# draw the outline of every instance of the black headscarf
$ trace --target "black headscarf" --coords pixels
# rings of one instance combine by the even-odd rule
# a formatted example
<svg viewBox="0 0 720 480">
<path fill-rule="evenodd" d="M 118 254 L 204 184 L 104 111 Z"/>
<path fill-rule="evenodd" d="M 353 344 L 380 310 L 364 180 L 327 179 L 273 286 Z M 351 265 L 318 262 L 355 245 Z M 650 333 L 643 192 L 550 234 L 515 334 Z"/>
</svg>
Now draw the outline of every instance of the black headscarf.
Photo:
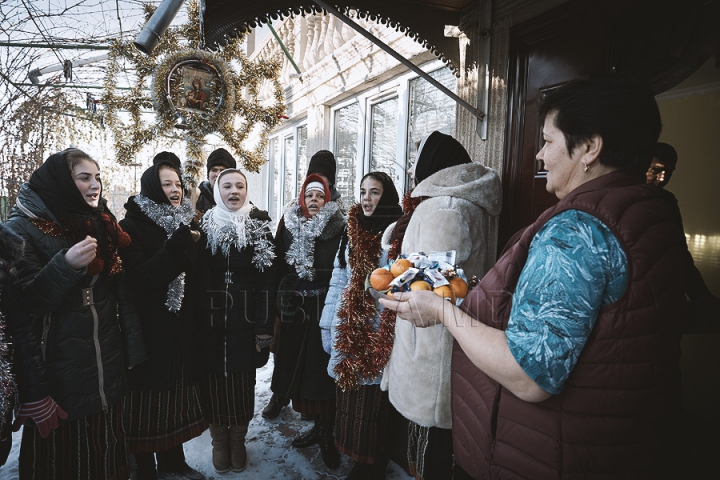
<svg viewBox="0 0 720 480">
<path fill-rule="evenodd" d="M 89 274 L 95 274 L 103 270 L 114 274 L 117 267 L 117 249 L 130 240 L 118 225 L 115 217 L 107 206 L 107 202 L 102 196 L 102 182 L 98 207 L 91 207 L 85 200 L 80 192 L 70 171 L 67 158 L 71 153 L 79 157 L 84 157 L 92 161 L 88 155 L 77 149 L 67 149 L 52 155 L 39 167 L 33 173 L 28 183 L 31 190 L 38 194 L 48 209 L 59 223 L 64 236 L 77 243 L 89 235 L 97 240 L 99 256 L 88 267 Z"/>
<path fill-rule="evenodd" d="M 366 217 L 360 208 L 358 211 L 358 220 L 363 231 L 370 232 L 374 234 L 382 234 L 388 226 L 402 216 L 402 209 L 399 204 L 399 199 L 397 191 L 390 177 L 384 172 L 375 171 L 367 174 L 362 178 L 361 183 L 367 178 L 371 177 L 381 182 L 383 186 L 383 193 L 372 215 Z M 348 238 L 347 229 L 342 238 L 338 256 L 340 267 L 345 269 L 346 261 L 344 254 L 349 238 Z"/>
<path fill-rule="evenodd" d="M 28 183 L 30 188 L 38 194 L 55 218 L 62 223 L 62 218 L 78 215 L 91 215 L 95 212 L 100 212 L 107 207 L 103 198 L 97 207 L 91 207 L 85 200 L 76 185 L 68 165 L 67 158 L 70 148 L 52 155 L 39 167 L 33 173 Z M 101 185 L 101 196 L 103 194 Z"/>
<path fill-rule="evenodd" d="M 153 158 L 153 165 L 148 168 L 142 175 L 141 180 L 141 188 L 140 193 L 144 196 L 156 203 L 161 204 L 171 204 L 162 187 L 159 177 L 159 171 L 162 166 L 168 166 L 172 168 L 177 172 L 181 182 L 183 193 L 184 191 L 184 185 L 182 181 L 182 176 L 180 171 L 181 163 L 178 157 L 174 154 L 170 152 L 160 152 Z"/>
<path fill-rule="evenodd" d="M 460 142 L 450 136 L 437 131 L 434 131 L 426 138 L 420 148 L 418 159 L 415 165 L 414 176 L 417 184 L 436 172 L 446 168 L 463 164 L 472 163 L 470 156 Z"/>
<path fill-rule="evenodd" d="M 360 223 L 364 230 L 376 233 L 382 233 L 389 225 L 397 220 L 402 214 L 402 209 L 399 204 L 399 199 L 397 191 L 390 177 L 385 172 L 375 171 L 367 174 L 362 178 L 361 183 L 367 178 L 371 177 L 381 182 L 383 186 L 383 193 L 376 207 L 371 216 L 361 215 L 359 219 Z"/>
</svg>

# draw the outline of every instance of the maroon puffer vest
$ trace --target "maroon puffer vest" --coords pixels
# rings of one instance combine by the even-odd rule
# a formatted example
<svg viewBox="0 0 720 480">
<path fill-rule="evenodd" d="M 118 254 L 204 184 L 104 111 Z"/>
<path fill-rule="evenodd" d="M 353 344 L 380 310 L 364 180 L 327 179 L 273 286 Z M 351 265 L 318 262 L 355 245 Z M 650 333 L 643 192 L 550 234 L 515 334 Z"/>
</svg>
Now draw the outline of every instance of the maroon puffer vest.
<svg viewBox="0 0 720 480">
<path fill-rule="evenodd" d="M 562 479 L 595 477 L 612 478 L 657 478 L 658 462 L 668 411 L 668 398 L 679 364 L 679 329 L 684 301 L 683 252 L 686 247 L 677 209 L 660 196 L 660 190 L 653 186 L 639 185 L 623 173 L 611 173 L 580 186 L 539 218 L 501 258 L 467 297 L 461 307 L 483 323 L 505 330 L 509 319 L 512 297 L 533 237 L 550 218 L 567 209 L 577 209 L 593 215 L 610 228 L 626 253 L 629 265 L 628 284 L 624 295 L 616 302 L 601 309 L 593 331 L 561 393 L 539 403 L 525 403 L 475 367 L 455 342 L 452 361 L 452 399 L 455 461 L 475 478 L 502 479 Z"/>
</svg>

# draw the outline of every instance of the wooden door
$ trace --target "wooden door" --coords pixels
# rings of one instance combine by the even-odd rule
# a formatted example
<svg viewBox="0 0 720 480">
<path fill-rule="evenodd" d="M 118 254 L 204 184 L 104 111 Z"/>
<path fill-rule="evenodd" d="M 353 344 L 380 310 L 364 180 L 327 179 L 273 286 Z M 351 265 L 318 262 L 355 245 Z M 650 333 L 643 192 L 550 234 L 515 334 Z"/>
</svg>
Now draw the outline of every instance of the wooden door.
<svg viewBox="0 0 720 480">
<path fill-rule="evenodd" d="M 594 9 L 587 8 L 587 2 L 561 7 L 513 29 L 511 36 L 511 43 L 508 82 L 509 88 L 508 113 L 508 134 L 503 179 L 503 210 L 500 222 L 499 243 L 500 251 L 513 233 L 530 224 L 546 209 L 557 202 L 557 198 L 546 191 L 546 178 L 542 163 L 534 157 L 542 146 L 542 130 L 537 121 L 537 107 L 542 94 L 571 80 L 589 74 L 600 74 L 609 70 L 611 51 L 607 28 L 606 16 Z"/>
</svg>

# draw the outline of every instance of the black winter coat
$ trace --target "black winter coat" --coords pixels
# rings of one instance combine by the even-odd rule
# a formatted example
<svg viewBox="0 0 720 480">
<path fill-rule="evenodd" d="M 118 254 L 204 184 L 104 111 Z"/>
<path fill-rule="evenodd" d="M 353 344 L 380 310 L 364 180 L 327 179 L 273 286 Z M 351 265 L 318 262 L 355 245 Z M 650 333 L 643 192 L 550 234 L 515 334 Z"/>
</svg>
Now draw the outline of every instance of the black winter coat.
<svg viewBox="0 0 720 480">
<path fill-rule="evenodd" d="M 291 398 L 299 396 L 310 400 L 319 401 L 335 399 L 335 381 L 326 373 L 330 356 L 323 350 L 319 323 L 334 265 L 334 261 L 345 226 L 345 220 L 341 212 L 337 211 L 329 220 L 320 236 L 315 239 L 314 259 L 315 279 L 296 281 L 297 277 L 295 267 L 286 263 L 286 254 L 292 243 L 293 235 L 282 219 L 280 223 L 275 240 L 281 280 L 278 289 L 278 308 L 281 319 L 280 337 L 275 358 L 275 366 L 271 387 L 273 392 Z M 325 290 L 320 295 L 308 297 L 298 297 L 294 292 L 300 290 Z M 301 304 L 289 308 L 298 312 L 288 314 L 288 305 L 294 302 Z"/>
<path fill-rule="evenodd" d="M 196 281 L 194 277 L 197 254 L 201 246 L 198 240 L 180 256 L 173 255 L 166 245 L 168 237 L 164 229 L 153 222 L 130 197 L 125 206 L 127 212 L 125 218 L 119 222 L 122 227 L 131 237 L 131 244 L 120 252 L 132 296 L 136 303 L 142 325 L 143 336 L 148 353 L 148 360 L 129 372 L 130 388 L 136 390 L 170 390 L 178 379 L 180 363 L 184 366 L 188 381 L 196 382 L 202 370 L 199 360 L 199 350 L 195 325 L 197 309 L 197 293 L 192 287 Z M 169 285 L 182 272 L 186 273 L 184 295 L 180 312 L 170 312 L 165 304 Z"/>
<path fill-rule="evenodd" d="M 21 402 L 35 401 L 50 395 L 68 414 L 68 421 L 104 410 L 122 397 L 126 390 L 125 366 L 137 366 L 145 357 L 136 310 L 130 298 L 122 275 L 86 275 L 87 269 L 75 270 L 66 263 L 64 255 L 73 244 L 73 240 L 44 233 L 30 220 L 29 215 L 56 222 L 38 195 L 24 185 L 17 199 L 25 208 L 14 207 L 6 226 L 25 240 L 24 257 L 17 261 L 18 276 L 23 288 L 23 302 L 31 317 L 32 331 L 24 330 L 16 335 L 18 354 L 26 360 L 20 363 L 23 372 L 18 375 Z M 44 345 L 41 359 L 37 357 L 39 338 Z M 92 301 L 87 301 L 90 289 Z M 123 359 L 124 345 L 127 358 Z"/>
<path fill-rule="evenodd" d="M 232 247 L 228 258 L 219 249 L 213 255 L 204 236 L 201 244 L 207 246 L 199 253 L 198 264 L 198 278 L 203 300 L 200 317 L 203 342 L 203 354 L 206 367 L 211 373 L 230 373 L 255 369 L 261 354 L 267 360 L 268 351 L 258 353 L 255 346 L 255 336 L 264 334 L 272 335 L 274 326 L 277 274 L 277 261 L 260 271 L 252 261 L 256 246 L 248 245 L 240 251 Z M 267 212 L 253 209 L 249 218 L 270 221 Z M 231 283 L 225 284 L 227 271 L 231 274 Z M 268 230 L 265 238 L 272 242 L 272 233 Z"/>
<path fill-rule="evenodd" d="M 215 203 L 213 194 L 213 190 L 209 181 L 206 180 L 200 183 L 198 187 L 200 193 L 197 199 L 195 208 L 203 214 L 215 206 Z"/>
</svg>

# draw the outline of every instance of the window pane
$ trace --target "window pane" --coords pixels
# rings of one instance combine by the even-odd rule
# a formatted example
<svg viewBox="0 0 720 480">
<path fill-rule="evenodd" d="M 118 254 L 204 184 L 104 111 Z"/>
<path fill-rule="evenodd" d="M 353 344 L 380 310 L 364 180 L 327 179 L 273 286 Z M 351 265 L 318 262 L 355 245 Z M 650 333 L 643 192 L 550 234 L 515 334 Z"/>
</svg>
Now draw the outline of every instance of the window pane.
<svg viewBox="0 0 720 480">
<path fill-rule="evenodd" d="M 289 136 L 284 139 L 284 158 L 285 174 L 283 203 L 286 204 L 295 197 L 294 187 L 296 179 L 295 178 L 295 168 L 296 162 L 294 156 L 294 136 Z"/>
<path fill-rule="evenodd" d="M 277 222 L 282 206 L 280 202 L 278 202 L 279 194 L 282 190 L 280 182 L 280 167 L 279 142 L 277 137 L 269 140 L 268 149 L 268 163 L 270 168 L 272 168 L 271 175 L 273 188 L 268 199 L 269 211 L 274 221 Z"/>
<path fill-rule="evenodd" d="M 297 146 L 297 190 L 299 193 L 307 171 L 308 162 L 307 153 L 307 126 L 303 125 L 297 129 L 297 135 L 298 139 Z"/>
<path fill-rule="evenodd" d="M 455 126 L 456 102 L 420 76 L 410 81 L 409 97 L 410 101 L 408 119 L 408 139 L 406 165 L 405 171 L 411 166 L 415 159 L 419 143 L 427 135 L 436 130 L 449 135 L 454 135 Z M 456 93 L 456 78 L 448 68 L 442 68 L 429 73 L 432 77 L 450 90 Z"/>
<path fill-rule="evenodd" d="M 402 185 L 402 179 L 405 175 L 404 165 L 398 163 L 396 159 L 398 123 L 398 98 L 394 97 L 371 106 L 370 171 L 382 171 L 388 174 L 397 187 Z"/>
<path fill-rule="evenodd" d="M 337 162 L 336 183 L 336 187 L 345 203 L 353 203 L 354 199 L 357 153 L 357 144 L 359 132 L 359 123 L 358 119 L 359 111 L 359 103 L 354 103 L 340 109 L 336 110 L 334 119 L 335 123 L 335 139 L 334 152 Z"/>
</svg>

